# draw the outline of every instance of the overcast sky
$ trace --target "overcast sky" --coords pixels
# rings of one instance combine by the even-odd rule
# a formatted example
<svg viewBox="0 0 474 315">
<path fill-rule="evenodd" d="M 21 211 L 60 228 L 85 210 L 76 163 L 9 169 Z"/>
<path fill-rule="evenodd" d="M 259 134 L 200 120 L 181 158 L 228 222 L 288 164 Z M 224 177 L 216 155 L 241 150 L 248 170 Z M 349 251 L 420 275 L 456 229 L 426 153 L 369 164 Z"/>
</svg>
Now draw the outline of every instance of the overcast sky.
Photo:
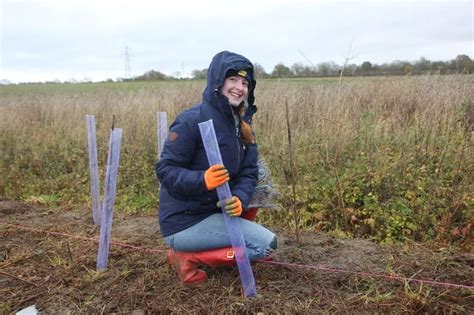
<svg viewBox="0 0 474 315">
<path fill-rule="evenodd" d="M 213 55 L 222 50 L 237 52 L 262 65 L 270 73 L 276 64 L 281 62 L 289 66 L 297 62 L 309 65 L 330 61 L 342 65 L 346 56 L 354 57 L 350 63 L 361 64 L 364 60 L 379 64 L 396 60 L 414 61 L 424 57 L 430 60 L 451 60 L 461 53 L 473 57 L 474 45 L 473 32 L 474 26 L 472 1 L 361 1 L 275 0 L 241 0 L 237 1 L 213 0 L 168 0 L 164 1 L 118 0 L 1 0 L 1 29 L 0 78 L 16 82 L 56 80 L 94 80 L 115 79 L 126 75 L 126 46 L 130 52 L 129 61 L 131 75 L 136 76 L 153 69 L 171 75 L 191 73 L 195 69 L 207 68 Z"/>
</svg>

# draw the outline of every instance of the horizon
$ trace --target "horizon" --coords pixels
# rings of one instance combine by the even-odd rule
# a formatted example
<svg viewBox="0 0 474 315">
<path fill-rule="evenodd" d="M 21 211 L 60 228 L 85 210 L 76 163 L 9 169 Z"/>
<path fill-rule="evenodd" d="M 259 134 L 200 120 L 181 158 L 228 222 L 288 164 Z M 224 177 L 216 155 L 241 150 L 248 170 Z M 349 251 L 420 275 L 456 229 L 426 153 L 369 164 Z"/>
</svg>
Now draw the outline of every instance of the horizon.
<svg viewBox="0 0 474 315">
<path fill-rule="evenodd" d="M 132 82 L 141 76 L 151 71 L 155 71 L 167 76 L 166 80 L 198 80 L 202 78 L 196 78 L 189 74 L 189 76 L 173 76 L 173 74 L 167 74 L 162 72 L 158 69 L 149 69 L 143 73 L 129 78 L 120 77 L 114 78 L 106 78 L 102 80 L 89 80 L 89 78 L 71 78 L 67 80 L 59 80 L 59 79 L 40 81 L 35 81 L 13 82 L 6 79 L 0 79 L 0 85 L 34 84 L 42 84 L 53 83 L 57 84 L 68 83 L 72 84 L 81 83 L 93 83 L 116 82 Z M 355 66 L 359 67 L 366 62 L 370 62 L 372 66 L 377 67 L 399 63 L 408 63 L 412 65 L 421 60 L 424 59 L 430 63 L 441 62 L 447 63 L 453 61 L 458 55 L 456 57 L 446 60 L 431 60 L 421 57 L 415 60 L 401 60 L 397 59 L 390 62 L 382 63 L 373 63 L 369 60 L 362 61 L 358 64 L 354 63 L 348 63 L 347 66 L 355 65 Z M 333 63 L 336 68 L 342 69 L 343 65 L 338 64 L 331 61 L 327 61 L 313 65 L 316 67 L 324 63 Z M 266 68 L 264 73 L 270 76 L 267 78 L 274 78 L 271 74 L 276 65 L 269 72 Z M 290 65 L 282 62 L 282 64 L 290 68 L 295 64 Z M 321 77 L 333 77 L 336 75 L 327 75 Z M 192 69 L 197 71 L 207 70 L 207 69 Z M 261 63 L 255 62 L 251 62 L 255 65 Z M 302 64 L 305 66 L 312 67 L 308 64 Z M 308 76 L 308 78 L 313 77 L 318 77 L 316 76 Z M 146 78 L 140 81 L 147 81 Z M 468 56 L 473 62 L 472 58 Z M 153 79 L 149 80 L 153 82 Z"/>
</svg>

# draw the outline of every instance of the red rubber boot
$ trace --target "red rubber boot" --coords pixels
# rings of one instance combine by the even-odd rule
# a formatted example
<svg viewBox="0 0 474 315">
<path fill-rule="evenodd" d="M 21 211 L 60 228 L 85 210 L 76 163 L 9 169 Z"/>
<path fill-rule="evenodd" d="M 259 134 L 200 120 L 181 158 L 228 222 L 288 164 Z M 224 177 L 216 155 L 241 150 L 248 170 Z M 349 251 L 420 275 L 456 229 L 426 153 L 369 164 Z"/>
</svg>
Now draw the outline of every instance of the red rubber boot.
<svg viewBox="0 0 474 315">
<path fill-rule="evenodd" d="M 256 216 L 259 209 L 257 208 L 249 208 L 248 210 L 243 212 L 240 217 L 246 219 L 250 221 L 255 221 Z"/>
<path fill-rule="evenodd" d="M 207 280 L 207 276 L 205 272 L 197 268 L 199 262 L 194 255 L 197 253 L 189 252 L 179 252 L 172 249 L 168 251 L 168 262 L 176 271 L 180 280 L 185 284 L 198 284 L 203 282 Z"/>
<path fill-rule="evenodd" d="M 232 266 L 236 265 L 235 255 L 234 251 L 232 247 L 224 247 L 226 248 L 221 248 L 204 251 L 195 253 L 195 257 L 203 264 L 207 265 L 211 267 Z"/>
<path fill-rule="evenodd" d="M 199 263 L 207 265 L 211 267 L 232 266 L 236 265 L 234 250 L 230 247 L 215 249 L 198 252 L 180 252 L 172 249 L 168 251 L 168 262 L 176 271 L 180 280 L 185 284 L 198 284 L 207 280 L 207 275 L 204 271 L 197 268 Z"/>
</svg>

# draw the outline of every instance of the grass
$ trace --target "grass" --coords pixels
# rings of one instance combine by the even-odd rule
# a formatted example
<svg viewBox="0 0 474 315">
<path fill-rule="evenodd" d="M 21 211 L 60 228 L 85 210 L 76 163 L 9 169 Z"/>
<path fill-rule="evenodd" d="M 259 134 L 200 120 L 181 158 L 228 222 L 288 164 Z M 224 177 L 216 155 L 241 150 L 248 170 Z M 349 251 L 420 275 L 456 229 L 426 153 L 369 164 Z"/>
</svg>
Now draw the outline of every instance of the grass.
<svg viewBox="0 0 474 315">
<path fill-rule="evenodd" d="M 258 112 L 254 120 L 260 151 L 270 166 L 281 193 L 280 203 L 287 209 L 292 204 L 286 132 L 285 99 L 289 102 L 295 164 L 297 169 L 297 201 L 301 228 L 314 231 L 327 231 L 347 237 L 367 237 L 378 241 L 393 242 L 406 240 L 466 243 L 472 240 L 474 199 L 472 133 L 474 129 L 474 76 L 442 76 L 353 78 L 345 79 L 339 84 L 338 79 L 260 80 L 256 92 Z M 89 182 L 85 115 L 96 115 L 100 177 L 103 184 L 112 114 L 116 117 L 115 126 L 124 129 L 116 201 L 116 209 L 131 213 L 152 213 L 156 212 L 157 192 L 154 164 L 157 158 L 156 145 L 156 111 L 167 111 L 170 121 L 180 112 L 200 100 L 205 83 L 201 81 L 88 83 L 56 85 L 40 84 L 0 87 L 0 140 L 0 196 L 17 199 L 35 200 L 73 205 L 89 203 Z M 264 219 L 287 228 L 292 228 L 292 213 L 282 212 L 266 212 Z"/>
</svg>

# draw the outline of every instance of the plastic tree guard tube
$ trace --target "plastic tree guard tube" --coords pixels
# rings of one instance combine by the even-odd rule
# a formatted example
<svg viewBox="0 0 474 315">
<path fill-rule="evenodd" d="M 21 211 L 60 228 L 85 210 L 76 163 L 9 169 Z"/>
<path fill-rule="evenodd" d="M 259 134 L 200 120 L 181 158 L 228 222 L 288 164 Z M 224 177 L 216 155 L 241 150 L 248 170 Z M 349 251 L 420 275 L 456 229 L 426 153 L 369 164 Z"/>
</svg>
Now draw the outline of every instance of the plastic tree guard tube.
<svg viewBox="0 0 474 315">
<path fill-rule="evenodd" d="M 242 232 L 240 227 L 239 218 L 229 216 L 225 211 L 222 205 L 223 216 L 234 252 L 245 296 L 256 296 L 256 289 L 254 277 L 248 256 Z M 212 120 L 210 120 L 205 122 L 199 123 L 199 127 L 209 164 L 210 165 L 219 164 L 223 164 Z M 222 201 L 232 197 L 229 185 L 227 183 L 217 188 L 218 198 Z"/>
<path fill-rule="evenodd" d="M 168 134 L 167 117 L 167 113 L 165 112 L 157 112 L 157 144 L 158 142 L 157 151 L 158 158 L 159 160 L 160 156 L 163 146 Z"/>
<path fill-rule="evenodd" d="M 159 161 L 160 157 L 160 156 L 163 149 L 164 143 L 168 135 L 167 117 L 167 113 L 165 112 L 157 112 L 157 157 Z M 158 188 L 160 187 L 160 183 L 158 179 L 157 182 Z"/>
<path fill-rule="evenodd" d="M 105 183 L 104 198 L 102 209 L 100 225 L 100 233 L 97 263 L 97 270 L 101 271 L 107 268 L 109 250 L 113 217 L 113 208 L 115 199 L 116 187 L 120 154 L 120 150 L 122 134 L 122 129 L 118 128 L 111 130 L 110 140 Z"/>
<path fill-rule="evenodd" d="M 88 143 L 89 162 L 90 184 L 90 192 L 92 201 L 93 217 L 93 221 L 95 225 L 100 223 L 101 204 L 100 195 L 99 181 L 98 168 L 97 147 L 96 134 L 96 127 L 95 116 L 91 115 L 86 115 L 86 120 Z"/>
</svg>

